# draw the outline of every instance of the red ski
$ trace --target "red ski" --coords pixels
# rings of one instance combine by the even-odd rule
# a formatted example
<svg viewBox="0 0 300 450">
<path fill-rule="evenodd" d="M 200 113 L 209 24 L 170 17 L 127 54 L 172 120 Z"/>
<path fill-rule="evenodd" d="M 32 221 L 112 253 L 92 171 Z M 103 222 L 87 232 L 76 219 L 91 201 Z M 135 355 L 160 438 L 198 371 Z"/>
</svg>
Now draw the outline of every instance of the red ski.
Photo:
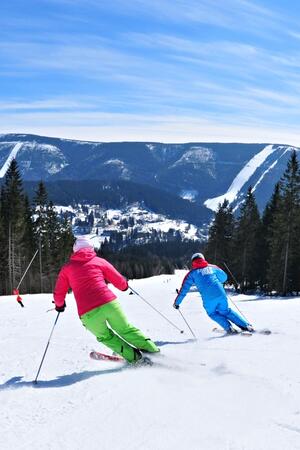
<svg viewBox="0 0 300 450">
<path fill-rule="evenodd" d="M 103 353 L 95 351 L 91 351 L 90 354 L 90 358 L 96 360 L 104 360 L 118 362 L 122 362 L 126 361 L 122 357 L 114 355 L 110 355 Z"/>
</svg>

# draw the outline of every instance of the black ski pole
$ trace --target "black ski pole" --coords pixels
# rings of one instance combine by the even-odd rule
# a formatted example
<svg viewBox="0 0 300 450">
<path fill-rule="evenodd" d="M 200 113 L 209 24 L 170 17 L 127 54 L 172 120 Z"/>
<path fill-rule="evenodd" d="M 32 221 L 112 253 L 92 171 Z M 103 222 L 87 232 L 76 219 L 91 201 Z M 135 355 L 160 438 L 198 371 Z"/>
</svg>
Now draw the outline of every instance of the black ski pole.
<svg viewBox="0 0 300 450">
<path fill-rule="evenodd" d="M 197 338 L 189 324 L 180 310 L 179 308 L 178 310 L 187 326 L 189 329 L 194 338 L 197 340 Z"/>
<path fill-rule="evenodd" d="M 58 313 L 53 326 L 47 343 L 42 359 L 37 373 L 35 378 L 33 382 L 35 384 L 37 384 L 37 379 L 39 375 L 44 359 L 48 349 L 53 332 L 55 327 L 58 320 L 58 319 L 60 312 L 58 312 Z"/>
<path fill-rule="evenodd" d="M 227 271 L 228 271 L 232 278 L 235 284 L 236 291 L 237 290 L 238 290 L 240 285 L 239 284 L 237 281 L 237 280 L 231 271 L 226 263 L 226 262 L 223 261 L 223 265 L 224 265 Z"/>
<path fill-rule="evenodd" d="M 131 291 L 137 295 L 147 304 L 161 316 L 170 324 L 179 331 L 181 332 L 179 333 L 184 333 L 184 330 L 180 330 L 180 328 L 178 327 L 172 322 L 164 315 L 159 311 L 150 303 L 144 298 L 136 291 L 130 286 L 128 286 Z"/>
</svg>

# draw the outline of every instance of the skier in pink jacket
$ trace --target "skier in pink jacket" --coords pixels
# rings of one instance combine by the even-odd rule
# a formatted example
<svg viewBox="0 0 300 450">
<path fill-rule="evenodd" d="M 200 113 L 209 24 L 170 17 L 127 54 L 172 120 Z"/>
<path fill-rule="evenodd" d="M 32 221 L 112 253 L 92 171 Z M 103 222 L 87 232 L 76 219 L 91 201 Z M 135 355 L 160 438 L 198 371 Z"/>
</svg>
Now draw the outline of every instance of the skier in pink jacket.
<svg viewBox="0 0 300 450">
<path fill-rule="evenodd" d="M 158 347 L 150 339 L 145 337 L 140 330 L 129 324 L 114 293 L 109 289 L 106 283 L 111 283 L 121 291 L 125 291 L 129 288 L 126 279 L 105 259 L 97 257 L 91 240 L 84 236 L 78 237 L 73 247 L 74 252 L 71 256 L 69 262 L 62 267 L 57 279 L 54 292 L 55 309 L 59 312 L 63 312 L 66 306 L 65 299 L 67 292 L 71 288 L 74 294 L 80 319 L 85 327 L 96 336 L 97 340 L 132 363 L 143 359 L 143 352 L 152 353 L 159 352 Z"/>
</svg>

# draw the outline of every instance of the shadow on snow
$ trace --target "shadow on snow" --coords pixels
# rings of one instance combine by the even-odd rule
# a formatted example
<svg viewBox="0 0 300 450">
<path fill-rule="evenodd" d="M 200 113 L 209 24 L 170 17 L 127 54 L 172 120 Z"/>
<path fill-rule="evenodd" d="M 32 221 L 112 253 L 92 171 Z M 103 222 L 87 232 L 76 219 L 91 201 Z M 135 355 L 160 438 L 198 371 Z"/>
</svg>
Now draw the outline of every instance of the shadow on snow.
<svg viewBox="0 0 300 450">
<path fill-rule="evenodd" d="M 66 375 L 62 375 L 52 380 L 39 380 L 36 384 L 32 381 L 24 381 L 22 376 L 13 377 L 8 380 L 4 383 L 0 385 L 0 391 L 4 390 L 26 388 L 26 387 L 43 388 L 59 388 L 69 386 L 96 376 L 107 375 L 113 373 L 121 372 L 125 367 L 118 367 L 116 368 L 103 370 L 101 371 L 93 371 L 75 372 L 71 374 Z M 196 339 L 188 339 L 184 341 L 156 341 L 155 344 L 160 347 L 167 345 L 181 345 L 196 342 Z"/>
<path fill-rule="evenodd" d="M 196 339 L 188 339 L 184 341 L 155 341 L 155 344 L 159 347 L 161 347 L 167 345 L 180 345 L 189 343 L 193 343 L 196 342 Z"/>
<path fill-rule="evenodd" d="M 56 378 L 52 380 L 39 380 L 36 384 L 32 381 L 22 381 L 22 376 L 13 377 L 2 384 L 0 384 L 0 390 L 18 389 L 26 387 L 43 388 L 57 388 L 69 386 L 82 381 L 86 380 L 95 376 L 106 375 L 122 371 L 123 370 L 122 366 L 114 369 L 109 369 L 101 371 L 86 371 L 79 373 L 75 372 L 71 374 L 67 375 L 63 375 Z"/>
</svg>

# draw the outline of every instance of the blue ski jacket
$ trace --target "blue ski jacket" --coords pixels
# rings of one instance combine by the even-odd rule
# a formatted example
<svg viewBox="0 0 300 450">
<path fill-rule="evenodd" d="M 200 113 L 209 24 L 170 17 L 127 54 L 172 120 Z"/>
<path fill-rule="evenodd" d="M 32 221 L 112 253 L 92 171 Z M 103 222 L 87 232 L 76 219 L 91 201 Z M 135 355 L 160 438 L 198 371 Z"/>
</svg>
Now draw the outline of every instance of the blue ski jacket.
<svg viewBox="0 0 300 450">
<path fill-rule="evenodd" d="M 227 274 L 223 270 L 216 266 L 208 263 L 204 260 L 193 263 L 193 267 L 184 278 L 181 288 L 175 300 L 174 304 L 179 306 L 186 295 L 194 284 L 200 293 L 204 303 L 217 299 L 222 299 L 227 300 L 227 296 L 222 284 L 227 280 Z"/>
</svg>

